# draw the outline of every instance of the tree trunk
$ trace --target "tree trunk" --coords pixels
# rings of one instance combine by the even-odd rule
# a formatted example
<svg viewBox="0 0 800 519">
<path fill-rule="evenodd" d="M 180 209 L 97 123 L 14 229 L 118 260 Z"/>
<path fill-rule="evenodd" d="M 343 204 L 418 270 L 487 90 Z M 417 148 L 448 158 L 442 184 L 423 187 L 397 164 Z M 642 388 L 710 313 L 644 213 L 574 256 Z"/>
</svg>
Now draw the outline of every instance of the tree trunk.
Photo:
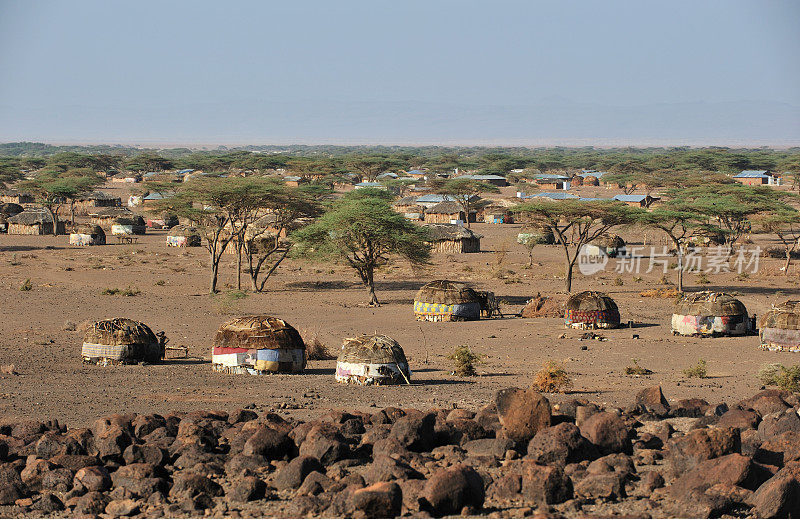
<svg viewBox="0 0 800 519">
<path fill-rule="evenodd" d="M 74 201 L 70 201 L 70 210 L 71 226 L 74 230 L 75 224 L 75 214 Z"/>
<path fill-rule="evenodd" d="M 566 291 L 568 294 L 571 293 L 572 282 L 573 274 L 574 262 L 567 260 L 565 267 L 566 268 L 565 285 Z"/>
<path fill-rule="evenodd" d="M 368 292 L 370 300 L 369 305 L 376 307 L 380 305 L 375 292 L 374 279 L 374 270 L 368 267 L 365 270 L 362 277 Z"/>
<path fill-rule="evenodd" d="M 784 275 L 788 277 L 788 273 L 791 260 L 791 252 L 792 252 L 788 247 L 786 250 L 786 257 L 784 267 Z"/>
<path fill-rule="evenodd" d="M 218 271 L 218 262 L 212 262 L 212 272 L 210 286 L 210 293 L 213 294 L 217 293 Z"/>
<path fill-rule="evenodd" d="M 241 290 L 241 284 L 242 250 L 242 246 L 240 239 L 237 245 L 237 290 Z"/>
<path fill-rule="evenodd" d="M 52 226 L 52 233 L 53 237 L 58 235 L 57 223 L 58 221 L 56 212 L 54 211 L 50 208 L 46 206 L 45 207 L 46 209 L 49 213 L 51 218 Z"/>
<path fill-rule="evenodd" d="M 678 257 L 678 283 L 677 287 L 679 292 L 683 292 L 683 254 L 681 246 L 678 243 L 677 247 Z"/>
</svg>

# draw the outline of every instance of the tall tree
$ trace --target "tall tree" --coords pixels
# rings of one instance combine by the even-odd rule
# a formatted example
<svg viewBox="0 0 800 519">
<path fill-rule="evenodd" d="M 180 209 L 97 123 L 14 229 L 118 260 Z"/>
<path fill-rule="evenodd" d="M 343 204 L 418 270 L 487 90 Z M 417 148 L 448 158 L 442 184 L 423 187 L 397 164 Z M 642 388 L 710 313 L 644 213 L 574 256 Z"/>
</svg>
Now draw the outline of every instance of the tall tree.
<svg viewBox="0 0 800 519">
<path fill-rule="evenodd" d="M 558 202 L 548 201 L 534 201 L 517 206 L 512 210 L 524 216 L 528 222 L 550 229 L 555 237 L 557 242 L 561 244 L 564 252 L 565 288 L 567 293 L 571 293 L 574 268 L 583 246 L 589 244 L 614 227 L 635 222 L 641 211 L 630 207 L 620 202 L 604 201 L 563 200 Z"/>
<path fill-rule="evenodd" d="M 403 257 L 415 265 L 427 262 L 431 250 L 426 241 L 426 231 L 392 210 L 386 200 L 375 198 L 345 198 L 335 204 L 313 224 L 294 233 L 293 237 L 300 246 L 301 253 L 321 257 L 339 257 L 355 270 L 368 292 L 370 306 L 376 306 L 380 304 L 375 292 L 374 274 L 375 270 L 391 262 L 393 256 Z"/>
<path fill-rule="evenodd" d="M 64 205 L 70 206 L 71 222 L 74 226 L 74 205 L 77 200 L 103 181 L 99 176 L 86 169 L 77 169 L 64 172 L 54 171 L 44 171 L 31 180 L 26 180 L 19 183 L 19 189 L 31 192 L 50 215 L 53 227 L 53 235 L 57 235 L 58 214 Z"/>
<path fill-rule="evenodd" d="M 435 193 L 446 195 L 459 204 L 465 213 L 467 227 L 470 227 L 470 214 L 473 209 L 477 207 L 479 195 L 486 192 L 495 193 L 500 192 L 497 187 L 489 183 L 473 179 L 461 178 L 456 177 L 452 179 L 431 182 Z"/>
<path fill-rule="evenodd" d="M 791 262 L 792 256 L 800 246 L 800 212 L 787 205 L 760 216 L 757 220 L 761 232 L 775 235 L 781 243 L 785 254 L 784 275 L 788 275 Z"/>
<path fill-rule="evenodd" d="M 684 210 L 677 203 L 656 208 L 649 212 L 645 212 L 640 215 L 640 222 L 645 225 L 665 232 L 675 247 L 678 258 L 678 278 L 677 289 L 683 292 L 683 259 L 687 251 L 689 240 L 702 229 L 705 218 L 702 214 Z"/>
<path fill-rule="evenodd" d="M 352 155 L 345 158 L 345 165 L 349 168 L 358 172 L 362 177 L 363 181 L 373 182 L 379 174 L 385 171 L 391 171 L 398 170 L 402 167 L 402 163 L 394 157 L 383 155 Z"/>
</svg>

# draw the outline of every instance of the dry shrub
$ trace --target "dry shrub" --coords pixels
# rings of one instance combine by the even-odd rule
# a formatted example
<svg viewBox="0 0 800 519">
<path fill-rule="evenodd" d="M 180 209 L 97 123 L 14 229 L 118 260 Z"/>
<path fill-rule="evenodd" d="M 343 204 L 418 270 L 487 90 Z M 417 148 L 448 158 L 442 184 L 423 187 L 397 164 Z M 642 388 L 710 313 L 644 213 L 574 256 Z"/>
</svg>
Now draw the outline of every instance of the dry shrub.
<svg viewBox="0 0 800 519">
<path fill-rule="evenodd" d="M 759 369 L 758 376 L 759 380 L 765 385 L 773 385 L 777 386 L 781 389 L 796 392 L 800 391 L 800 365 L 790 366 L 789 367 L 777 363 L 773 364 L 765 364 Z"/>
<path fill-rule="evenodd" d="M 316 360 L 320 361 L 325 360 L 332 360 L 336 358 L 335 356 L 331 354 L 326 345 L 315 336 L 309 341 L 305 341 L 306 347 L 306 352 L 308 360 Z"/>
<path fill-rule="evenodd" d="M 638 294 L 642 297 L 648 297 L 669 299 L 673 299 L 678 297 L 682 294 L 676 288 L 672 287 L 667 287 L 663 288 L 653 289 L 643 291 Z"/>
<path fill-rule="evenodd" d="M 632 360 L 633 365 L 625 367 L 625 374 L 629 376 L 646 376 L 652 374 L 653 372 L 652 370 L 643 367 L 638 364 L 639 359 L 633 358 Z"/>
<path fill-rule="evenodd" d="M 707 362 L 703 359 L 699 359 L 698 363 L 691 367 L 684 369 L 682 373 L 685 377 L 690 378 L 707 378 Z"/>
<path fill-rule="evenodd" d="M 534 381 L 532 387 L 538 391 L 548 393 L 563 393 L 572 387 L 572 381 L 566 370 L 560 365 L 552 361 L 549 361 L 543 364 L 543 368 L 537 373 Z"/>
<path fill-rule="evenodd" d="M 482 364 L 484 361 L 481 355 L 474 353 L 467 345 L 461 345 L 456 347 L 453 353 L 447 358 L 453 361 L 454 367 L 453 374 L 464 377 L 477 375 L 475 364 Z"/>
<path fill-rule="evenodd" d="M 20 291 L 26 291 L 24 292 L 31 291 L 33 287 L 30 277 L 23 282 L 19 288 Z"/>
</svg>

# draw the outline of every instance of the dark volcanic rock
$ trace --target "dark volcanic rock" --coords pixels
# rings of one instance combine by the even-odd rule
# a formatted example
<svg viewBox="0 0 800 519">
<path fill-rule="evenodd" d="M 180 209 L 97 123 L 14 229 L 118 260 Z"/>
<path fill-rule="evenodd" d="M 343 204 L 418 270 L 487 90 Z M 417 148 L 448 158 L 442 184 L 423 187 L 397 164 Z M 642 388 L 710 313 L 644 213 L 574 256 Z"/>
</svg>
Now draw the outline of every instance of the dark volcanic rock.
<svg viewBox="0 0 800 519">
<path fill-rule="evenodd" d="M 702 492 L 714 485 L 720 483 L 739 486 L 753 491 L 769 476 L 748 457 L 734 453 L 717 458 L 710 459 L 702 462 L 686 472 L 679 478 L 674 481 L 670 488 L 671 492 L 678 497 L 689 498 L 692 491 L 698 490 Z"/>
<path fill-rule="evenodd" d="M 599 456 L 598 449 L 588 440 L 582 436 L 578 427 L 570 423 L 562 423 L 542 429 L 529 441 L 527 448 L 528 457 L 541 463 L 548 464 L 553 463 L 561 465 L 594 459 Z"/>
<path fill-rule="evenodd" d="M 401 417 L 395 421 L 390 433 L 391 437 L 395 439 L 409 450 L 416 452 L 423 452 L 430 451 L 434 446 L 436 415 L 431 413 L 416 415 L 418 414 L 414 414 Z"/>
<path fill-rule="evenodd" d="M 630 430 L 626 423 L 618 416 L 612 413 L 606 412 L 599 412 L 591 416 L 580 424 L 579 428 L 582 435 L 598 448 L 601 454 L 608 454 L 618 452 L 632 453 L 632 446 L 630 438 Z"/>
<path fill-rule="evenodd" d="M 458 465 L 435 472 L 424 486 L 422 496 L 431 512 L 437 515 L 448 515 L 461 513 L 462 508 L 469 506 L 479 509 L 483 506 L 485 496 L 483 479 L 473 468 L 462 465 Z"/>
<path fill-rule="evenodd" d="M 350 495 L 349 502 L 349 509 L 366 518 L 392 518 L 400 515 L 403 501 L 401 488 L 395 482 L 380 482 L 370 486 L 356 490 Z"/>
<path fill-rule="evenodd" d="M 540 430 L 550 426 L 551 420 L 551 409 L 549 401 L 541 394 L 530 389 L 509 388 L 498 391 L 495 396 L 495 402 L 500 422 L 506 437 L 518 443 L 527 442 Z"/>
<path fill-rule="evenodd" d="M 385 455 L 380 455 L 375 457 L 374 461 L 369 468 L 364 474 L 364 478 L 367 483 L 371 484 L 383 481 L 414 479 L 422 479 L 423 475 L 402 461 Z"/>
<path fill-rule="evenodd" d="M 262 456 L 269 460 L 284 459 L 290 457 L 296 447 L 291 438 L 286 434 L 265 426 L 259 428 L 245 443 L 242 453 L 248 456 Z"/>
<path fill-rule="evenodd" d="M 274 479 L 274 486 L 279 490 L 294 489 L 299 488 L 306 476 L 313 471 L 324 471 L 318 459 L 314 457 L 301 455 L 295 458 L 284 467 L 278 471 Z"/>
<path fill-rule="evenodd" d="M 522 462 L 521 473 L 521 492 L 526 500 L 539 504 L 558 504 L 572 498 L 573 492 L 572 482 L 560 467 L 551 465 L 543 465 L 526 459 Z"/>
<path fill-rule="evenodd" d="M 112 485 L 112 479 L 106 468 L 102 466 L 90 466 L 79 469 L 74 476 L 74 484 L 83 486 L 87 490 L 91 492 L 103 492 L 109 490 Z"/>
<path fill-rule="evenodd" d="M 755 451 L 754 458 L 756 462 L 782 467 L 785 463 L 800 460 L 800 433 L 793 431 L 786 431 L 762 443 Z"/>
<path fill-rule="evenodd" d="M 728 428 L 722 429 L 714 428 L 712 429 L 699 429 L 691 431 L 687 435 L 670 440 L 667 445 L 667 451 L 665 459 L 676 477 L 693 468 L 703 461 L 740 451 L 740 431 L 735 428 Z"/>
<path fill-rule="evenodd" d="M 792 461 L 759 487 L 749 501 L 759 518 L 782 518 L 795 519 L 800 518 L 800 462 Z"/>
<path fill-rule="evenodd" d="M 231 502 L 248 502 L 263 499 L 266 493 L 266 484 L 261 480 L 254 476 L 245 476 L 234 482 L 227 497 Z"/>
<path fill-rule="evenodd" d="M 647 412 L 660 417 L 666 416 L 670 410 L 670 405 L 664 396 L 660 386 L 654 386 L 640 391 L 636 396 L 635 402 L 637 406 Z"/>
</svg>

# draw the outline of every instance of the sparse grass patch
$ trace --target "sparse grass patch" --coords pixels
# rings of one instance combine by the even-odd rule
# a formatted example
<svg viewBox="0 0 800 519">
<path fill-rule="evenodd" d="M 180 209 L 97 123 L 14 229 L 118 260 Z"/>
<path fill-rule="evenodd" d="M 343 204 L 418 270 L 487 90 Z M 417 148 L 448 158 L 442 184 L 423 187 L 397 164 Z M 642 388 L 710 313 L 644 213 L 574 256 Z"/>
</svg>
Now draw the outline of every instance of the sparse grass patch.
<svg viewBox="0 0 800 519">
<path fill-rule="evenodd" d="M 637 283 L 641 283 L 643 280 L 643 278 L 639 276 L 634 276 L 633 279 L 634 282 Z"/>
<path fill-rule="evenodd" d="M 773 364 L 766 364 L 761 367 L 758 372 L 758 379 L 765 385 L 772 385 L 777 386 L 781 389 L 796 392 L 800 392 L 800 365 L 790 366 L 785 366 L 781 364 L 775 363 Z"/>
<path fill-rule="evenodd" d="M 166 281 L 164 280 L 159 280 L 155 282 L 155 286 L 162 286 L 166 285 Z"/>
<path fill-rule="evenodd" d="M 625 368 L 625 374 L 629 376 L 644 376 L 649 375 L 653 373 L 653 371 L 649 369 L 643 367 L 638 364 L 638 359 L 634 358 L 631 359 L 633 364 Z"/>
<path fill-rule="evenodd" d="M 141 294 L 141 290 L 136 287 L 130 285 L 123 289 L 112 287 L 108 287 L 104 289 L 101 293 L 101 295 L 119 295 L 131 297 Z"/>
<path fill-rule="evenodd" d="M 707 378 L 707 364 L 705 360 L 701 358 L 696 365 L 687 368 L 682 371 L 683 375 L 688 378 Z"/>
<path fill-rule="evenodd" d="M 218 314 L 223 315 L 229 314 L 234 312 L 238 306 L 238 303 L 243 299 L 247 298 L 249 295 L 248 293 L 240 290 L 229 290 L 229 291 L 212 295 L 214 301 L 214 305 Z"/>
<path fill-rule="evenodd" d="M 750 278 L 750 274 L 748 272 L 742 271 L 744 272 L 739 273 L 736 277 L 737 280 L 742 281 L 748 280 Z"/>
<path fill-rule="evenodd" d="M 665 276 L 667 275 L 662 275 L 658 282 L 659 284 L 668 286 L 674 284 Z"/>
<path fill-rule="evenodd" d="M 616 286 L 623 286 L 624 284 L 624 282 L 622 278 L 618 276 L 614 279 L 614 280 L 613 284 Z"/>
<path fill-rule="evenodd" d="M 19 289 L 24 292 L 31 291 L 33 287 L 32 283 L 29 277 L 20 285 Z"/>
<path fill-rule="evenodd" d="M 701 272 L 697 277 L 696 283 L 697 282 L 698 284 L 705 285 L 710 284 L 710 281 L 707 276 L 705 272 Z"/>
<path fill-rule="evenodd" d="M 9 259 L 9 264 L 12 266 L 17 266 L 21 265 L 21 262 L 19 261 L 17 253 L 13 253 L 10 260 Z"/>
<path fill-rule="evenodd" d="M 543 364 L 543 368 L 536 374 L 532 387 L 538 391 L 548 393 L 563 393 L 573 386 L 571 378 L 565 369 L 559 364 L 553 361 L 549 361 Z"/>
<path fill-rule="evenodd" d="M 676 298 L 682 294 L 675 288 L 669 287 L 663 287 L 665 288 L 652 289 L 643 291 L 638 294 L 642 297 L 665 298 Z"/>
<path fill-rule="evenodd" d="M 485 362 L 482 356 L 473 352 L 467 345 L 461 345 L 456 347 L 454 351 L 448 358 L 453 361 L 454 367 L 453 374 L 464 377 L 477 375 L 475 364 L 481 364 Z"/>
</svg>

